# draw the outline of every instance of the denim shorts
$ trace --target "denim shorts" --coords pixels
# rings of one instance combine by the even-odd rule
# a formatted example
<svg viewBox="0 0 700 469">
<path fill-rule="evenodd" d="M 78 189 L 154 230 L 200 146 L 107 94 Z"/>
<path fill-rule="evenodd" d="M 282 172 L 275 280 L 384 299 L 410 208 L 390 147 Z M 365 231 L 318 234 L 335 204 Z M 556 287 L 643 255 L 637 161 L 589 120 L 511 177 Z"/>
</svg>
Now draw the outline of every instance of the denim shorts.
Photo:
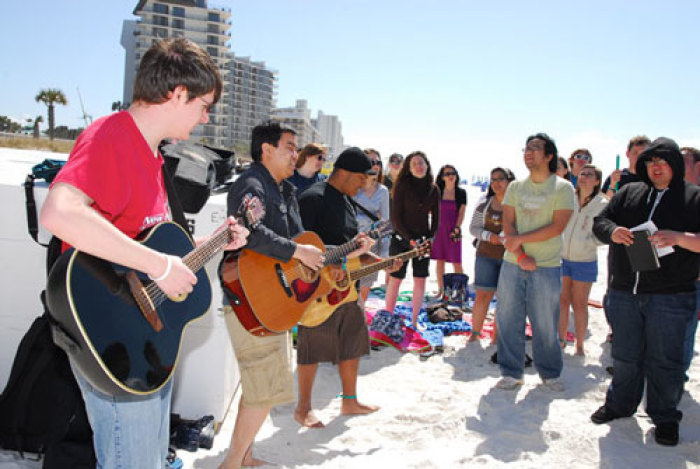
<svg viewBox="0 0 700 469">
<path fill-rule="evenodd" d="M 595 283 L 598 274 L 597 261 L 583 262 L 578 262 L 562 259 L 562 276 L 571 277 L 574 281 Z"/>
<path fill-rule="evenodd" d="M 475 278 L 474 285 L 475 289 L 485 291 L 496 291 L 500 272 L 503 260 L 477 255 L 475 261 Z"/>
</svg>

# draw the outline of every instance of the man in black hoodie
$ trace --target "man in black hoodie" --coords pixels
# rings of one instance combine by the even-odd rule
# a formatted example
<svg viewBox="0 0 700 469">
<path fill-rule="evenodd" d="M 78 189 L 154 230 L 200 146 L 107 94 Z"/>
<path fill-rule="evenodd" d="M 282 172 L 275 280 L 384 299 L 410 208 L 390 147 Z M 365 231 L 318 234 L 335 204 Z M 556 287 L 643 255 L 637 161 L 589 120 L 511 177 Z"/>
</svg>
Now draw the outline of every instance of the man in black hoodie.
<svg viewBox="0 0 700 469">
<path fill-rule="evenodd" d="M 614 339 L 612 346 L 615 373 L 607 392 L 605 404 L 590 417 L 593 422 L 599 424 L 634 414 L 642 398 L 645 380 L 647 384 L 647 413 L 655 424 L 655 439 L 657 443 L 672 446 L 678 444 L 678 429 L 682 414 L 677 408 L 683 392 L 684 378 L 683 340 L 696 312 L 695 280 L 698 276 L 698 254 L 676 246 L 674 252 L 659 258 L 660 266 L 655 271 L 633 272 L 625 246 L 632 245 L 633 235 L 630 229 L 650 220 L 660 229 L 687 232 L 700 232 L 700 188 L 684 182 L 684 164 L 678 145 L 668 138 L 657 138 L 638 158 L 635 169 L 641 181 L 625 185 L 612 199 L 609 204 L 594 221 L 593 232 L 600 240 L 610 245 L 611 265 L 608 307 L 615 313 L 610 316 Z"/>
</svg>

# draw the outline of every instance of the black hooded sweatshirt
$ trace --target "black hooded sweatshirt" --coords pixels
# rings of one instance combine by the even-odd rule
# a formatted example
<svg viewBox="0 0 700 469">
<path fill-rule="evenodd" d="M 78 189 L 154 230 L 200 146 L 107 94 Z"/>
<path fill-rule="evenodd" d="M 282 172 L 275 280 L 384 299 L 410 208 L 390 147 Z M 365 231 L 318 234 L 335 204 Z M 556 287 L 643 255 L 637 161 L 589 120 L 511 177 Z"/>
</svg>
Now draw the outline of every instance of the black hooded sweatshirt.
<svg viewBox="0 0 700 469">
<path fill-rule="evenodd" d="M 696 291 L 695 282 L 698 277 L 698 265 L 699 255 L 678 246 L 673 246 L 674 253 L 659 258 L 660 268 L 656 270 L 636 273 L 632 271 L 625 245 L 613 243 L 611 236 L 617 226 L 632 228 L 651 219 L 659 230 L 671 230 L 683 232 L 700 232 L 700 187 L 684 182 L 684 162 L 678 146 L 673 140 L 661 137 L 655 140 L 639 157 L 636 164 L 636 173 L 642 181 L 627 184 L 614 196 L 606 207 L 594 220 L 593 233 L 603 242 L 610 245 L 610 285 L 612 289 L 640 294 L 664 294 Z M 646 164 L 653 157 L 658 157 L 668 161 L 673 173 L 672 180 L 666 190 L 657 190 L 649 179 Z"/>
</svg>

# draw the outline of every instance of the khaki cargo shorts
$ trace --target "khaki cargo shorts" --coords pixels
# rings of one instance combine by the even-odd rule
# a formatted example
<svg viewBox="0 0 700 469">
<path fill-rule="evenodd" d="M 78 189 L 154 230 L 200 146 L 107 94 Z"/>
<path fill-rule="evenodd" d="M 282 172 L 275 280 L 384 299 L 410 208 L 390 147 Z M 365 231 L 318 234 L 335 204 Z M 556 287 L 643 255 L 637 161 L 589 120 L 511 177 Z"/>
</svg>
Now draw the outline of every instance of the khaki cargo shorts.
<svg viewBox="0 0 700 469">
<path fill-rule="evenodd" d="M 241 376 L 242 396 L 242 403 L 245 407 L 258 408 L 265 408 L 295 402 L 293 374 L 291 333 L 287 332 L 279 335 L 260 337 L 250 334 L 241 324 L 231 306 L 224 306 L 225 318 L 228 330 L 238 363 Z"/>
</svg>

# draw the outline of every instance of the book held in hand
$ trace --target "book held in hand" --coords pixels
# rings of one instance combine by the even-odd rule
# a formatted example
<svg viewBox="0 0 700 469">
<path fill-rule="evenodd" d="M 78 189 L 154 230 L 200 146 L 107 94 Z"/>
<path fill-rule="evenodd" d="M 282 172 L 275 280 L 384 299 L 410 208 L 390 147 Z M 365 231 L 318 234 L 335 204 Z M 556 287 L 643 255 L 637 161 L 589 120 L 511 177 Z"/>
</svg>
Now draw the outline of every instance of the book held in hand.
<svg viewBox="0 0 700 469">
<path fill-rule="evenodd" d="M 658 269 L 660 265 L 656 249 L 651 243 L 649 239 L 651 232 L 646 230 L 633 231 L 634 241 L 632 245 L 626 246 L 626 250 L 633 271 L 638 272 L 649 271 Z"/>
</svg>

